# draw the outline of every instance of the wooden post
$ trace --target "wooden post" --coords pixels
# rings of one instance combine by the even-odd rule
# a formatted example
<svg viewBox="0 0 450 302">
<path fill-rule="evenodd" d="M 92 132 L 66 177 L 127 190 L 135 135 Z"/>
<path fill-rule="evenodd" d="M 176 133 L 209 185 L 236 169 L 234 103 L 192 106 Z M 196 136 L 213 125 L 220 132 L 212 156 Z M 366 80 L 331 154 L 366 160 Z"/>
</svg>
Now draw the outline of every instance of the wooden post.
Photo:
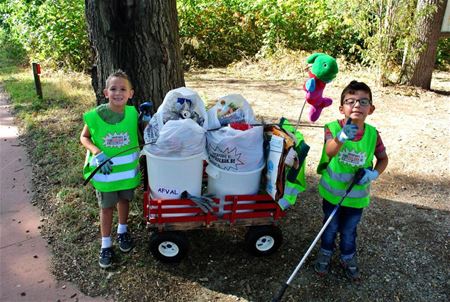
<svg viewBox="0 0 450 302">
<path fill-rule="evenodd" d="M 33 72 L 35 85 L 37 94 L 40 99 L 44 98 L 43 97 L 41 84 L 40 79 L 40 72 L 41 74 L 40 64 L 36 63 L 32 63 Z"/>
</svg>

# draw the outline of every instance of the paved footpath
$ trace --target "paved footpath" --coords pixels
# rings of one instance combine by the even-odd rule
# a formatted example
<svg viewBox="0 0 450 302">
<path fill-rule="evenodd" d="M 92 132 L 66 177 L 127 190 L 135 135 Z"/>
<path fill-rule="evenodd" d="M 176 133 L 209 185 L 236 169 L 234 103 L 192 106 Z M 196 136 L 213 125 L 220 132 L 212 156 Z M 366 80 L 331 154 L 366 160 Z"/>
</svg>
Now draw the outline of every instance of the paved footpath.
<svg viewBox="0 0 450 302">
<path fill-rule="evenodd" d="M 50 255 L 46 245 L 46 241 L 41 237 L 40 232 L 41 219 L 39 211 L 30 203 L 32 192 L 30 184 L 31 176 L 31 167 L 24 148 L 18 139 L 18 130 L 13 122 L 7 96 L 0 84 L 0 167 L 1 171 L 0 178 L 0 293 L 0 302 L 31 301 L 35 302 L 60 301 L 75 301 L 100 302 L 107 301 L 102 298 L 92 298 L 83 294 L 70 283 L 56 281 L 54 276 L 49 271 L 49 259 Z"/>
</svg>

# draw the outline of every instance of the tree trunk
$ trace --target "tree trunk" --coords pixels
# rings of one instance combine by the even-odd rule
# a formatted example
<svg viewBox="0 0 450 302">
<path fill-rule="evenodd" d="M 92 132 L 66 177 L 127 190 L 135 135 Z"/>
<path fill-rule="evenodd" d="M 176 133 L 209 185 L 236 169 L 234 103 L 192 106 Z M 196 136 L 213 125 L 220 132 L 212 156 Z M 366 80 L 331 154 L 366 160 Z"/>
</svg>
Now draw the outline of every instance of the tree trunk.
<svg viewBox="0 0 450 302">
<path fill-rule="evenodd" d="M 133 100 L 134 106 L 150 99 L 157 108 L 169 90 L 185 85 L 181 61 L 178 30 L 178 21 L 176 5 L 176 0 L 85 0 L 85 10 L 89 34 L 95 57 L 95 64 L 92 70 L 92 84 L 99 104 L 106 101 L 102 93 L 107 78 L 114 70 L 121 69 L 129 75 L 135 91 Z"/>
<path fill-rule="evenodd" d="M 412 74 L 406 74 L 407 79 L 406 83 L 413 86 L 417 86 L 429 90 L 431 85 L 432 74 L 434 67 L 436 56 L 438 41 L 445 8 L 445 1 L 439 0 L 419 0 L 417 7 L 417 13 L 419 13 L 428 6 L 432 5 L 438 8 L 432 13 L 426 14 L 419 18 L 416 26 L 418 35 L 418 41 L 412 49 L 415 53 L 412 58 L 410 70 Z"/>
</svg>

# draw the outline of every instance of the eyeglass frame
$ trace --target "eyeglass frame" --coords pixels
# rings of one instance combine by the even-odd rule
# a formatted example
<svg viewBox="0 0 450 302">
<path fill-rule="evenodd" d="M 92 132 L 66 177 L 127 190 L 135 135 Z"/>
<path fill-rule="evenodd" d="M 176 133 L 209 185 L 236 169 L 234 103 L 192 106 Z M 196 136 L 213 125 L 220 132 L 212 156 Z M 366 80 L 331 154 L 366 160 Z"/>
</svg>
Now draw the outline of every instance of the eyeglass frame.
<svg viewBox="0 0 450 302">
<path fill-rule="evenodd" d="M 343 102 L 344 105 L 347 105 L 352 107 L 356 105 L 357 102 L 359 102 L 360 106 L 365 107 L 372 105 L 372 101 L 368 98 L 362 98 L 358 99 L 354 98 L 347 98 L 349 99 L 345 99 Z M 353 100 L 353 103 L 351 104 L 346 101 Z M 367 100 L 367 104 L 362 104 L 364 103 L 360 101 L 364 101 Z"/>
</svg>

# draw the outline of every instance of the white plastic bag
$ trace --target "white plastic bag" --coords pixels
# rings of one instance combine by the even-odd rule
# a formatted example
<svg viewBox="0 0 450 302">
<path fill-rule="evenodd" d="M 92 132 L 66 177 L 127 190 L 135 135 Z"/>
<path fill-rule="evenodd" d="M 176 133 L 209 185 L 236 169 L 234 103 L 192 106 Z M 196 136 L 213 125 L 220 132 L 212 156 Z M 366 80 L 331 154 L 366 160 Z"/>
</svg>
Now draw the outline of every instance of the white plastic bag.
<svg viewBox="0 0 450 302">
<path fill-rule="evenodd" d="M 260 168 L 264 165 L 263 148 L 263 127 L 259 126 L 244 131 L 231 128 L 232 127 L 224 127 L 218 130 L 212 131 L 208 131 L 206 135 L 207 139 L 207 150 L 210 163 L 221 169 L 234 172 L 247 172 L 256 170 Z"/>
<path fill-rule="evenodd" d="M 191 119 L 183 119 L 179 120 L 169 120 L 162 128 L 157 139 L 155 144 L 146 145 L 145 147 L 146 151 L 154 155 L 164 157 L 186 157 L 205 152 L 206 137 L 205 134 L 206 130 L 198 125 L 196 122 Z"/>
<path fill-rule="evenodd" d="M 169 157 L 185 157 L 201 153 L 205 153 L 206 141 L 205 135 L 207 124 L 207 113 L 203 102 L 197 92 L 185 87 L 182 87 L 172 90 L 167 93 L 162 103 L 144 130 L 144 140 L 147 145 L 143 148 L 148 152 L 158 156 Z"/>
<path fill-rule="evenodd" d="M 145 143 L 148 144 L 156 143 L 157 138 L 158 140 L 160 128 L 156 114 L 154 115 L 153 115 L 150 121 L 145 128 L 143 134 Z"/>
<path fill-rule="evenodd" d="M 220 97 L 215 105 L 209 109 L 207 113 L 208 117 L 208 129 L 216 129 L 229 124 L 233 122 L 244 122 L 248 124 L 252 124 L 255 123 L 255 117 L 252 109 L 247 101 L 242 95 L 238 94 L 231 94 L 224 96 Z"/>
</svg>

